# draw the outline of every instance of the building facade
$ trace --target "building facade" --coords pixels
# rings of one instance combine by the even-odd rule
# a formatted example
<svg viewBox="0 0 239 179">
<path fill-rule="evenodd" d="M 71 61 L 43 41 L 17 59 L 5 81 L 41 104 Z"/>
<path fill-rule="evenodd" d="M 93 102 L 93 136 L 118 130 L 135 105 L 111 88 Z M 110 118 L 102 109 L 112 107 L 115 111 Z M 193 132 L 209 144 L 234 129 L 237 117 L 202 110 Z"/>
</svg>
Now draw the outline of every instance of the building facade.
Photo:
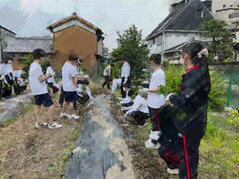
<svg viewBox="0 0 239 179">
<path fill-rule="evenodd" d="M 76 13 L 73 13 L 72 16 L 62 20 L 48 27 L 48 28 L 53 34 L 54 42 L 54 46 L 56 53 L 56 59 L 57 65 L 61 65 L 67 60 L 70 53 L 76 53 L 83 61 L 83 66 L 88 70 L 92 72 L 96 71 L 99 64 L 97 58 L 103 57 L 103 32 L 99 28 L 78 16 Z"/>
<path fill-rule="evenodd" d="M 147 45 L 150 50 L 150 54 L 157 53 L 161 53 L 163 59 L 167 59 L 171 63 L 178 63 L 178 59 L 177 55 L 178 51 L 170 51 L 171 55 L 167 55 L 169 50 L 182 44 L 193 39 L 201 41 L 207 41 L 210 39 L 205 38 L 203 34 L 206 33 L 199 30 L 202 23 L 208 20 L 213 19 L 213 17 L 210 11 L 202 1 L 198 0 L 183 0 L 172 3 L 170 9 L 170 13 L 162 23 L 160 23 L 158 27 L 152 31 L 152 33 L 148 35 L 147 39 Z"/>
</svg>

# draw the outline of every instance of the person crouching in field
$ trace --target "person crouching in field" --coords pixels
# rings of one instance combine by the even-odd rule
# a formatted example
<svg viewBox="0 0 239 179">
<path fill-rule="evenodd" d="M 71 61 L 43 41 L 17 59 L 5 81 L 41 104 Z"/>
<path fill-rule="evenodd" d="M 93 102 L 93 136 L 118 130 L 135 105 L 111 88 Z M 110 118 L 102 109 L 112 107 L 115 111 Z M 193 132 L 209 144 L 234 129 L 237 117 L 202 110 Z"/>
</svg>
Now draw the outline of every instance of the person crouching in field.
<svg viewBox="0 0 239 179">
<path fill-rule="evenodd" d="M 139 90 L 139 94 L 135 97 L 134 102 L 134 103 L 131 108 L 127 111 L 124 117 L 130 116 L 129 115 L 133 117 L 139 127 L 142 127 L 146 125 L 147 123 L 147 121 L 146 121 L 149 117 L 149 110 L 147 104 L 147 100 L 146 102 L 145 96 L 147 96 L 147 94 L 144 89 L 140 89 L 142 90 Z"/>
<path fill-rule="evenodd" d="M 205 135 L 207 120 L 208 96 L 211 86 L 207 58 L 208 52 L 200 42 L 194 41 L 189 44 L 183 49 L 183 53 L 180 61 L 187 67 L 187 71 L 182 75 L 183 79 L 179 88 L 179 91 L 177 95 L 173 94 L 168 95 L 166 99 L 166 104 L 161 109 L 161 117 L 160 121 L 161 123 L 162 137 L 160 142 L 162 146 L 159 149 L 159 155 L 168 163 L 168 173 L 172 174 L 176 174 L 179 172 L 180 179 L 196 179 L 198 176 L 199 148 L 201 138 Z"/>
<path fill-rule="evenodd" d="M 43 126 L 48 126 L 49 129 L 54 129 L 62 127 L 62 125 L 54 121 L 54 104 L 47 90 L 46 81 L 46 80 L 52 76 L 48 75 L 50 76 L 44 76 L 42 70 L 42 69 L 39 63 L 42 60 L 44 60 L 45 54 L 44 50 L 40 49 L 37 49 L 33 51 L 34 62 L 30 65 L 29 73 L 29 77 L 30 87 L 33 94 L 34 95 L 35 103 L 34 115 L 36 120 L 36 128 L 45 127 Z M 42 105 L 49 109 L 48 110 L 48 115 L 50 118 L 48 122 L 42 121 L 43 120 L 39 117 L 39 113 Z"/>
<path fill-rule="evenodd" d="M 145 141 L 145 146 L 148 148 L 159 148 L 160 146 L 159 142 L 158 142 L 160 135 L 161 131 L 160 133 L 159 116 L 160 116 L 159 109 L 164 103 L 164 95 L 158 93 L 159 90 L 161 85 L 165 87 L 165 76 L 164 72 L 161 68 L 161 55 L 159 54 L 152 54 L 149 60 L 150 66 L 154 71 L 151 78 L 148 93 L 148 98 L 147 100 L 149 109 L 151 124 L 152 122 L 153 131 L 151 132 L 149 140 Z"/>
<path fill-rule="evenodd" d="M 70 119 L 79 119 L 79 116 L 75 114 L 73 114 L 74 103 L 77 98 L 77 93 L 76 91 L 78 87 L 77 81 L 76 77 L 78 73 L 75 66 L 75 62 L 76 64 L 78 59 L 77 55 L 73 54 L 70 54 L 68 61 L 66 61 L 62 68 L 62 80 L 63 90 L 65 93 L 65 97 L 62 112 L 60 116 L 62 118 L 66 117 Z"/>
</svg>

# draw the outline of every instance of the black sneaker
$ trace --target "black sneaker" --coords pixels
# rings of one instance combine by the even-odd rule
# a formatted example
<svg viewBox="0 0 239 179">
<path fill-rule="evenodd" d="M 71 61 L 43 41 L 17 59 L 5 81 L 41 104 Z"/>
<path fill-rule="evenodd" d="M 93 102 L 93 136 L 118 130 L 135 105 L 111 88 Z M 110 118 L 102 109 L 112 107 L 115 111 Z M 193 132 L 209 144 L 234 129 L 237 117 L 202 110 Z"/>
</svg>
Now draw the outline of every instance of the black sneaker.
<svg viewBox="0 0 239 179">
<path fill-rule="evenodd" d="M 39 122 L 41 123 L 36 123 L 35 127 L 36 125 L 36 128 L 39 128 L 44 127 L 48 125 L 46 122 Z"/>
</svg>

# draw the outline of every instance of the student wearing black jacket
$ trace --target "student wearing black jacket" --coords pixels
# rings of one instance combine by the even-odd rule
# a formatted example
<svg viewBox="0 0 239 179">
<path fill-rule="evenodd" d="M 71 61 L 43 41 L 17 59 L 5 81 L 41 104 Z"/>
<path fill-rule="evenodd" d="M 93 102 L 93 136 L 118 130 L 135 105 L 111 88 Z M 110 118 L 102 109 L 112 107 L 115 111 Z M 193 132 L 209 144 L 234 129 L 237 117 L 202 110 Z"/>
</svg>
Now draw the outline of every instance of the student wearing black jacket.
<svg viewBox="0 0 239 179">
<path fill-rule="evenodd" d="M 160 123 L 162 134 L 160 141 L 162 146 L 159 149 L 160 156 L 165 160 L 168 165 L 168 173 L 173 174 L 177 174 L 179 170 L 180 179 L 196 179 L 198 175 L 199 147 L 201 138 L 204 136 L 206 130 L 207 118 L 208 95 L 210 91 L 210 79 L 207 61 L 207 51 L 200 42 L 192 42 L 184 48 L 182 56 L 180 60 L 187 68 L 187 70 L 183 75 L 183 79 L 179 88 L 179 92 L 177 95 L 173 94 L 168 96 L 166 100 L 167 105 L 164 105 L 161 109 L 161 115 Z"/>
</svg>

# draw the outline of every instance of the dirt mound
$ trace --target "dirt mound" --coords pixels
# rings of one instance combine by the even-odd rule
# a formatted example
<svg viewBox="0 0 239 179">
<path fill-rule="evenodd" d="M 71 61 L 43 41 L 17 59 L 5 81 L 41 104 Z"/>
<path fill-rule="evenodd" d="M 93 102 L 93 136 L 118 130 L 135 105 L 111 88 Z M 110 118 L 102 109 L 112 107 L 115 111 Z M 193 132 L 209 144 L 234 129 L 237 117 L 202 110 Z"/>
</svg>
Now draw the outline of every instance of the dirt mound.
<svg viewBox="0 0 239 179">
<path fill-rule="evenodd" d="M 138 128 L 136 125 L 132 124 L 128 124 L 126 120 L 122 117 L 123 115 L 119 106 L 116 105 L 117 101 L 113 100 L 112 103 L 111 108 L 111 112 L 114 118 L 121 126 L 123 130 L 126 137 L 126 142 L 128 146 L 131 153 L 133 159 L 132 163 L 135 171 L 136 178 L 141 179 L 156 179 L 160 178 L 165 179 L 178 179 L 178 176 L 174 176 L 168 175 L 166 171 L 167 167 L 166 163 L 160 158 L 157 152 L 157 150 L 150 150 L 144 147 L 144 141 L 148 139 L 149 129 L 148 131 L 147 127 L 143 128 Z"/>
</svg>

